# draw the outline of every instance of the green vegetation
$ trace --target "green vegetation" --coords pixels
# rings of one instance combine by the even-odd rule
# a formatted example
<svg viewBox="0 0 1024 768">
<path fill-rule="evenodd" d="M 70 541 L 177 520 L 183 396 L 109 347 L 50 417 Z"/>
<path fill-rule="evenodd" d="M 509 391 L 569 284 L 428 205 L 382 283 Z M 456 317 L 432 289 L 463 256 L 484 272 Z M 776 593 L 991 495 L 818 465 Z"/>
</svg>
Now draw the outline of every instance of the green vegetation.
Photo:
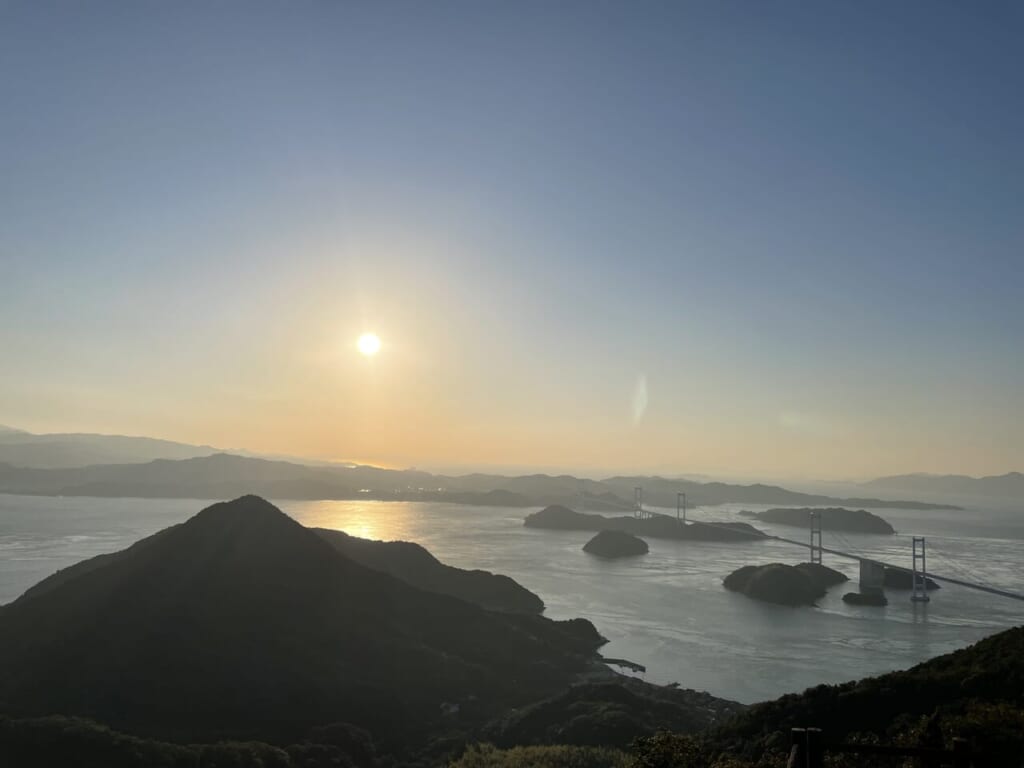
<svg viewBox="0 0 1024 768">
<path fill-rule="evenodd" d="M 38 768 L 42 766 L 74 766 L 78 768 L 293 768 L 350 767 L 356 765 L 346 753 L 329 745 L 320 745 L 316 759 L 307 759 L 316 752 L 307 745 L 296 745 L 284 749 L 257 742 L 225 742 L 197 745 L 183 745 L 137 738 L 117 732 L 91 721 L 79 718 L 47 717 L 43 718 L 15 720 L 0 717 L 0 763 L 9 768 Z"/>
<path fill-rule="evenodd" d="M 550 698 L 511 712 L 489 725 L 486 730 L 489 740 L 501 746 L 559 744 L 626 747 L 636 739 L 662 729 L 693 733 L 723 721 L 743 709 L 743 705 L 717 698 L 707 693 L 648 685 L 632 678 L 620 678 L 614 682 L 581 684 Z"/>
<path fill-rule="evenodd" d="M 968 648 L 930 660 L 911 669 L 833 686 L 823 685 L 748 708 L 720 726 L 695 738 L 670 735 L 638 742 L 637 753 L 642 765 L 705 768 L 720 759 L 743 760 L 752 765 L 769 766 L 780 765 L 789 746 L 789 730 L 794 727 L 817 727 L 823 730 L 826 742 L 856 742 L 919 746 L 950 746 L 953 736 L 967 738 L 974 748 L 986 753 L 984 765 L 1019 766 L 1024 759 L 1024 628 L 1016 628 L 992 636 Z M 835 765 L 855 766 L 873 764 L 859 758 L 844 758 Z"/>
<path fill-rule="evenodd" d="M 391 765 L 391 760 L 379 758 L 368 734 L 359 728 L 343 723 L 316 729 L 302 742 L 280 747 L 256 741 L 224 741 L 206 744 L 178 744 L 126 735 L 84 718 L 51 716 L 31 719 L 15 719 L 0 717 L 0 764 L 7 768 L 71 767 L 78 768 L 372 768 Z"/>
<path fill-rule="evenodd" d="M 499 749 L 490 744 L 470 745 L 460 758 L 450 764 L 450 768 L 628 768 L 630 762 L 627 754 L 621 750 L 597 747 L 566 746 L 568 745 L 515 747 L 508 749 Z"/>
</svg>

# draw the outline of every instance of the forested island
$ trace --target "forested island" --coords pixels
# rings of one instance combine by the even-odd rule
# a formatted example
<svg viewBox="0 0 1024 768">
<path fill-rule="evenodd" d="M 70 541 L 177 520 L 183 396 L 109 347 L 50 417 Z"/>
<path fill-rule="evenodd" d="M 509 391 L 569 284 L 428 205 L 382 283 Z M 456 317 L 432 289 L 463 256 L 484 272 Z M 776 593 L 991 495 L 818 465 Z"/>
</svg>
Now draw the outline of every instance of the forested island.
<svg viewBox="0 0 1024 768">
<path fill-rule="evenodd" d="M 814 604 L 817 599 L 825 595 L 829 587 L 847 581 L 848 577 L 840 572 L 817 563 L 804 562 L 795 566 L 779 563 L 743 566 L 725 577 L 723 584 L 727 590 L 739 592 L 757 600 L 790 606 Z"/>
<path fill-rule="evenodd" d="M 774 508 L 759 512 L 743 510 L 739 514 L 768 522 L 805 528 L 809 526 L 812 512 L 820 516 L 822 530 L 882 534 L 895 534 L 895 529 L 881 517 L 863 509 L 851 509 L 835 507 L 821 508 L 806 508 Z"/>
<path fill-rule="evenodd" d="M 595 514 L 580 513 L 561 505 L 551 505 L 526 517 L 523 524 L 527 527 L 561 530 L 603 531 L 609 530 L 621 531 L 640 536 L 698 541 L 751 541 L 764 538 L 764 534 L 753 526 L 743 523 L 725 523 L 683 522 L 672 516 L 660 514 L 652 514 L 646 517 L 628 517 L 622 516 L 610 518 Z"/>
<path fill-rule="evenodd" d="M 582 547 L 584 552 L 606 558 L 632 557 L 649 553 L 649 548 L 646 542 L 639 538 L 623 531 L 615 530 L 604 530 L 599 532 Z"/>
</svg>

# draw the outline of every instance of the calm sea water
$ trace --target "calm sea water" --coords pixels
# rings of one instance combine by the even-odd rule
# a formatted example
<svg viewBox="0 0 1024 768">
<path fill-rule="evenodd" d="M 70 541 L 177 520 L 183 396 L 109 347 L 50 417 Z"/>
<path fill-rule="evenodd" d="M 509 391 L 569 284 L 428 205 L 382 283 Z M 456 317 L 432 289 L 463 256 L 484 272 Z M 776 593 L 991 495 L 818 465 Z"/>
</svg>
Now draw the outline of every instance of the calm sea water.
<svg viewBox="0 0 1024 768">
<path fill-rule="evenodd" d="M 416 540 L 448 564 L 505 573 L 544 598 L 550 618 L 587 617 L 610 642 L 602 652 L 646 665 L 645 679 L 657 683 L 674 682 L 748 704 L 821 683 L 833 683 L 906 667 L 976 641 L 999 630 L 1024 623 L 1024 603 L 950 585 L 938 590 L 929 604 L 912 604 L 906 592 L 891 591 L 887 608 L 846 606 L 840 597 L 851 585 L 834 587 L 817 607 L 789 608 L 763 604 L 724 590 L 721 578 L 743 564 L 806 560 L 806 550 L 775 542 L 716 544 L 650 540 L 650 553 L 644 557 L 608 562 L 580 551 L 590 534 L 526 529 L 521 522 L 530 511 L 429 503 L 345 502 L 279 502 L 284 510 L 305 525 L 335 528 L 363 538 Z M 38 580 L 81 559 L 116 550 L 169 525 L 183 521 L 207 504 L 202 501 L 25 497 L 0 494 L 0 604 L 11 601 Z M 867 554 L 882 560 L 910 564 L 910 535 L 927 535 L 930 571 L 1024 592 L 1024 512 L 976 506 L 964 512 L 876 510 L 901 532 L 895 536 L 825 535 L 824 546 Z M 739 505 L 693 510 L 693 519 L 735 520 Z M 857 579 L 857 563 L 826 555 L 825 562 Z M 756 524 L 772 533 L 803 539 L 800 529 Z"/>
</svg>

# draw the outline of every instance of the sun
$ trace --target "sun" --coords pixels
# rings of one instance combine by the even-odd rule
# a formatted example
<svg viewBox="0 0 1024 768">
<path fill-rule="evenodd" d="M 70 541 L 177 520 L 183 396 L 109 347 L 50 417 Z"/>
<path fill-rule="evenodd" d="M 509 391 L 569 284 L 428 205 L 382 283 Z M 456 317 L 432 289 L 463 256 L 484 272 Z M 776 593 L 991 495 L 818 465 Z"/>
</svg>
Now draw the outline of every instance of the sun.
<svg viewBox="0 0 1024 768">
<path fill-rule="evenodd" d="M 377 354 L 381 347 L 381 342 L 379 337 L 373 333 L 365 333 L 358 338 L 357 346 L 361 354 L 367 357 L 371 357 Z"/>
</svg>

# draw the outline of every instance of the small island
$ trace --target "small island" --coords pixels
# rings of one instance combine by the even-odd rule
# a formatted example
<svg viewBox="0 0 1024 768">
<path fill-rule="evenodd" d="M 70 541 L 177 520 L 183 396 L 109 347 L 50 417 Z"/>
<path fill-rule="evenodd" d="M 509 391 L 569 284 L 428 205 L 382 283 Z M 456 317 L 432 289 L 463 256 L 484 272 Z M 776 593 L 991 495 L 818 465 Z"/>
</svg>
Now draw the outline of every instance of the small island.
<svg viewBox="0 0 1024 768">
<path fill-rule="evenodd" d="M 883 607 L 888 605 L 888 601 L 882 590 L 869 590 L 871 591 L 851 592 L 844 594 L 842 599 L 846 603 L 853 605 L 859 605 Z"/>
<path fill-rule="evenodd" d="M 623 531 L 613 530 L 605 530 L 598 533 L 583 546 L 583 551 L 604 558 L 614 558 L 629 557 L 647 554 L 649 550 L 647 543 L 641 539 Z"/>
<path fill-rule="evenodd" d="M 806 507 L 804 508 L 775 508 L 760 512 L 740 511 L 740 515 L 756 518 L 766 522 L 792 526 L 808 527 L 811 512 L 817 512 L 820 516 L 823 530 L 843 531 L 847 532 L 881 534 L 895 534 L 895 530 L 885 519 L 863 509 L 850 509 L 835 507 L 817 509 Z"/>
<path fill-rule="evenodd" d="M 758 566 L 750 565 L 741 567 L 726 577 L 723 582 L 726 589 L 743 593 L 751 598 L 782 605 L 811 605 L 826 593 L 828 587 L 847 580 L 844 574 L 817 563 L 801 563 L 795 566 L 778 563 Z"/>
</svg>

